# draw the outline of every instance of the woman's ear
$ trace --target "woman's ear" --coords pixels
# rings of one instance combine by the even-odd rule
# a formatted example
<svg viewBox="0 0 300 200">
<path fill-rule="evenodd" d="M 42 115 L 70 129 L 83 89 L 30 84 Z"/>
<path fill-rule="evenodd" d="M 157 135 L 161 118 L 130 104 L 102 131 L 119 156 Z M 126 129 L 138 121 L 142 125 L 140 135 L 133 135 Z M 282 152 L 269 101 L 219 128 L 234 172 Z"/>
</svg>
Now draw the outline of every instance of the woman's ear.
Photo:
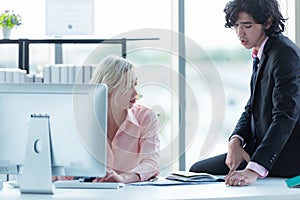
<svg viewBox="0 0 300 200">
<path fill-rule="evenodd" d="M 273 20 L 272 16 L 271 18 L 270 16 L 264 25 L 264 27 L 266 30 L 270 28 L 272 24 Z"/>
</svg>

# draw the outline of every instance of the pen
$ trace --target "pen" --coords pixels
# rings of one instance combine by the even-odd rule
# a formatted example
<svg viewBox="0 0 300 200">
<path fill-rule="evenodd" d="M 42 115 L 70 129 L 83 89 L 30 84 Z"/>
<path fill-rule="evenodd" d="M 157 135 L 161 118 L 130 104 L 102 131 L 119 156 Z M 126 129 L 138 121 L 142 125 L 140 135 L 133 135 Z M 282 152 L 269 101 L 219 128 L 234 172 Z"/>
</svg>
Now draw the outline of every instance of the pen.
<svg viewBox="0 0 300 200">
<path fill-rule="evenodd" d="M 154 182 L 158 180 L 158 177 L 153 177 L 149 179 L 149 182 Z"/>
</svg>

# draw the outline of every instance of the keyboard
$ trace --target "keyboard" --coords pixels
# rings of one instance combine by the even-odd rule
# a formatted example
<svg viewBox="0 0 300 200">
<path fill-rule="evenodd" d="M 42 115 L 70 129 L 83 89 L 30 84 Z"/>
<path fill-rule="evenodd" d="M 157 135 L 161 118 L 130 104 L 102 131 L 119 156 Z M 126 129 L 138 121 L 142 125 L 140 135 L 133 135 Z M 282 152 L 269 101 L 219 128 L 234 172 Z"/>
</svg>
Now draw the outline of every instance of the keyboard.
<svg viewBox="0 0 300 200">
<path fill-rule="evenodd" d="M 125 185 L 124 183 L 106 182 L 84 182 L 80 180 L 59 180 L 54 182 L 55 187 L 59 189 L 59 188 L 74 189 L 118 189 L 124 187 L 125 187 Z"/>
<path fill-rule="evenodd" d="M 125 185 L 124 183 L 106 182 L 84 182 L 80 180 L 58 180 L 60 181 L 55 181 L 54 184 L 57 189 L 99 189 L 117 189 L 121 188 L 126 186 Z M 15 188 L 19 188 L 19 183 L 16 181 L 9 181 L 8 184 L 13 187 Z"/>
</svg>

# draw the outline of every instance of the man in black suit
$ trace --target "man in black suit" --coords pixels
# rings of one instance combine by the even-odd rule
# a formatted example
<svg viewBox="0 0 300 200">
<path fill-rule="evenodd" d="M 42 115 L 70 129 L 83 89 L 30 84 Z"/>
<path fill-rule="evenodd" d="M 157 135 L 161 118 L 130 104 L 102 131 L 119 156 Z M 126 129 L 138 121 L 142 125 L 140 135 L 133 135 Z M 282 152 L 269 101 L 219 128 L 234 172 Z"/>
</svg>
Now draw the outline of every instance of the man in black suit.
<svg viewBox="0 0 300 200">
<path fill-rule="evenodd" d="M 256 72 L 252 74 L 251 87 L 251 95 L 247 104 L 234 130 L 229 139 L 228 149 L 228 153 L 202 160 L 194 164 L 189 171 L 200 172 L 205 172 L 215 174 L 226 174 L 225 179 L 226 184 L 233 186 L 242 186 L 250 184 L 254 182 L 259 178 L 263 178 L 267 176 L 288 177 L 296 176 L 300 174 L 300 157 L 299 159 L 300 148 L 300 50 L 294 43 L 282 34 L 285 28 L 284 24 L 285 20 L 280 12 L 277 0 L 233 0 L 228 2 L 224 10 L 226 22 L 225 27 L 234 29 L 241 43 L 245 48 L 250 49 L 254 52 L 254 59 L 259 61 L 258 65 L 254 66 Z"/>
</svg>

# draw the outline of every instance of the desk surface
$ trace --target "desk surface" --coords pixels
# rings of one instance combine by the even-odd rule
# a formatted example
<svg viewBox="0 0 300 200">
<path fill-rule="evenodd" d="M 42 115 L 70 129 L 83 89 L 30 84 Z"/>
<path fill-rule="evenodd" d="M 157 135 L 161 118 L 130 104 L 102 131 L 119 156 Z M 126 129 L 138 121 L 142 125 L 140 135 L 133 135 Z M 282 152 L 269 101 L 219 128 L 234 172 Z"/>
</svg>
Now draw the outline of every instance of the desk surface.
<svg viewBox="0 0 300 200">
<path fill-rule="evenodd" d="M 0 199 L 11 200 L 36 200 L 45 200 L 49 199 L 54 200 L 58 199 L 61 200 L 66 200 L 70 199 L 75 200 L 79 199 L 86 200 L 107 199 L 111 200 L 120 199 L 131 200 L 129 199 L 137 200 L 152 199 L 150 200 L 159 199 L 178 199 L 182 200 L 187 199 L 197 199 L 201 200 L 206 199 L 212 200 L 221 199 L 228 199 L 232 200 L 237 199 L 257 200 L 261 199 L 268 200 L 283 200 L 300 199 L 300 188 L 288 188 L 285 182 L 285 179 L 271 178 L 260 180 L 251 185 L 243 187 L 231 187 L 227 186 L 223 183 L 214 183 L 195 185 L 157 186 L 127 186 L 123 188 L 115 190 L 116 189 L 76 189 L 78 190 L 70 189 L 56 189 L 55 194 L 53 195 L 39 195 L 25 194 L 21 195 L 18 189 L 11 188 L 5 183 L 3 188 L 0 192 Z"/>
</svg>

